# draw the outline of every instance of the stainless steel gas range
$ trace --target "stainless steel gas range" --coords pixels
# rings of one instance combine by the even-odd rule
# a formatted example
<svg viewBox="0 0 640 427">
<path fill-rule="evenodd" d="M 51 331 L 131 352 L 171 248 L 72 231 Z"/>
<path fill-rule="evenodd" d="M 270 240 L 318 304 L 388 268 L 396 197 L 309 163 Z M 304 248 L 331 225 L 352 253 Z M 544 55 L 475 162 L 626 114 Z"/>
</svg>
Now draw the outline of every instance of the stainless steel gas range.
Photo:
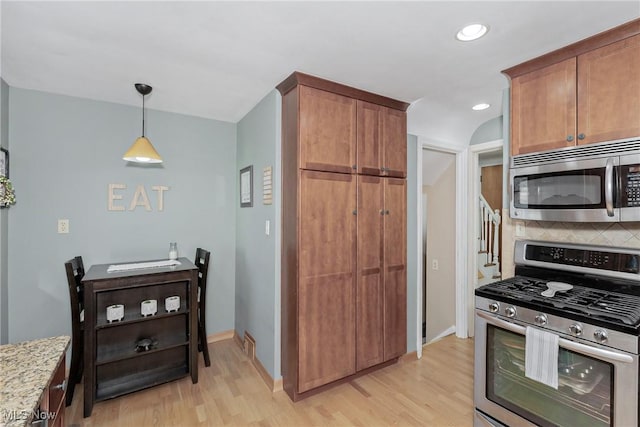
<svg viewBox="0 0 640 427">
<path fill-rule="evenodd" d="M 530 241 L 517 241 L 515 249 L 515 277 L 483 286 L 475 290 L 475 426 L 600 426 L 623 427 L 638 426 L 640 305 L 640 251 L 635 249 Z M 556 380 L 554 384 L 530 377 L 530 366 L 539 363 L 532 350 L 527 354 L 529 340 L 543 335 L 546 354 L 553 354 L 548 374 Z"/>
</svg>

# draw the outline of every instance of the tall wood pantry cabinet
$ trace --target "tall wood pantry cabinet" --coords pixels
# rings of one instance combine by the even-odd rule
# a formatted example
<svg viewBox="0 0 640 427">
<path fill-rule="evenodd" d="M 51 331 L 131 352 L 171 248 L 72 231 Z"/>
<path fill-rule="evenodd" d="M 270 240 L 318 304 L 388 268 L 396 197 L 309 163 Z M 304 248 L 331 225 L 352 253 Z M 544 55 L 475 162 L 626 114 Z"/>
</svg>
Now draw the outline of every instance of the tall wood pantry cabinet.
<svg viewBox="0 0 640 427">
<path fill-rule="evenodd" d="M 625 24 L 503 71 L 511 80 L 511 156 L 578 145 L 640 137 L 640 18 Z"/>
<path fill-rule="evenodd" d="M 282 116 L 283 225 L 282 246 L 282 369 L 284 388 L 294 402 L 334 384 L 394 363 L 406 350 L 406 109 L 409 104 L 296 72 L 277 86 L 283 97 Z"/>
</svg>

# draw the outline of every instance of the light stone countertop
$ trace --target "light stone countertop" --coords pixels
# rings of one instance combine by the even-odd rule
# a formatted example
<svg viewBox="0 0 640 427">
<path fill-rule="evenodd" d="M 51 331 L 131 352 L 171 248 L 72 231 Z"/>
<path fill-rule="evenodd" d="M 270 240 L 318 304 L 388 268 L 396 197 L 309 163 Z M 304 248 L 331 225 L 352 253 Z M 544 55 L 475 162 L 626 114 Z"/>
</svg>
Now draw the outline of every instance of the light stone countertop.
<svg viewBox="0 0 640 427">
<path fill-rule="evenodd" d="M 32 420 L 32 415 L 37 409 L 44 391 L 52 377 L 58 364 L 65 353 L 71 338 L 67 336 L 59 336 L 0 346 L 0 426 L 25 426 Z"/>
</svg>

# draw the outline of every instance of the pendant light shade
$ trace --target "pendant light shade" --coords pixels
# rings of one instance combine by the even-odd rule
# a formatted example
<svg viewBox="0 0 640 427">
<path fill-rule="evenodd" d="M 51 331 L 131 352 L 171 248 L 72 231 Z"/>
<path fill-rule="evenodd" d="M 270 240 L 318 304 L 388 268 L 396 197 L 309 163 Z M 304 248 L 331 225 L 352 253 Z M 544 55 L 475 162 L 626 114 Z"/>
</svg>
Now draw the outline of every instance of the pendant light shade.
<svg viewBox="0 0 640 427">
<path fill-rule="evenodd" d="M 149 140 L 144 134 L 145 127 L 144 124 L 144 97 L 152 92 L 152 87 L 145 84 L 138 83 L 134 85 L 136 89 L 143 96 L 142 119 L 142 136 L 136 139 L 132 146 L 126 152 L 123 157 L 123 160 L 140 163 L 163 163 L 162 159 Z"/>
</svg>

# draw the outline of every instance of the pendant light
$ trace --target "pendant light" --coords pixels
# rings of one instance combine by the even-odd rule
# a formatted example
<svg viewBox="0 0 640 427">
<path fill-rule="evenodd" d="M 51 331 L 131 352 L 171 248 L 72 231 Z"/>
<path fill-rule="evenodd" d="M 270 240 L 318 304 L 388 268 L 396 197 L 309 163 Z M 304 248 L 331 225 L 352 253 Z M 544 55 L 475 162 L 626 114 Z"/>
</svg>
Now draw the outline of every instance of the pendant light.
<svg viewBox="0 0 640 427">
<path fill-rule="evenodd" d="M 140 83 L 136 83 L 135 86 L 136 90 L 143 96 L 142 111 L 142 136 L 136 139 L 132 146 L 128 150 L 123 156 L 123 160 L 140 163 L 163 163 L 162 159 L 149 140 L 145 136 L 144 115 L 145 111 L 144 106 L 144 97 L 152 92 L 152 87 L 146 84 Z"/>
</svg>

